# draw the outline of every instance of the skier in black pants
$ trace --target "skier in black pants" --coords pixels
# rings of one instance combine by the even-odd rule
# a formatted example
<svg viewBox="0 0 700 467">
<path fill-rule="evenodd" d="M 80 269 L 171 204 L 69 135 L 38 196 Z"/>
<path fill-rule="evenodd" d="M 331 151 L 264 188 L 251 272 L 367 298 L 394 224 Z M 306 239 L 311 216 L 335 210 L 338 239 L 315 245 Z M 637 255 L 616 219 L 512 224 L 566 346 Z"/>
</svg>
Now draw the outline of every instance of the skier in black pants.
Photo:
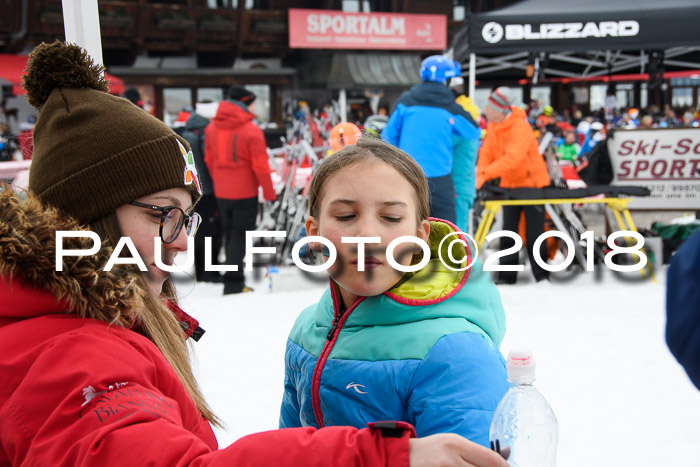
<svg viewBox="0 0 700 467">
<path fill-rule="evenodd" d="M 543 228 L 545 221 L 545 211 L 543 205 L 535 205 L 531 206 L 503 206 L 503 230 L 507 230 L 513 232 L 518 232 L 521 213 L 524 213 L 526 225 L 526 238 L 522 240 L 526 246 L 529 259 L 534 276 L 537 282 L 549 278 L 549 273 L 538 265 L 533 256 L 533 246 L 535 241 L 543 232 Z M 514 284 L 517 279 L 517 271 L 500 271 L 497 283 L 508 284 Z M 501 257 L 500 266 L 506 266 L 517 265 L 519 253 L 515 253 Z M 511 238 L 501 237 L 501 251 L 510 248 L 516 244 Z M 541 242 L 539 250 L 540 257 L 544 262 L 548 258 L 547 253 L 546 242 Z"/>
</svg>

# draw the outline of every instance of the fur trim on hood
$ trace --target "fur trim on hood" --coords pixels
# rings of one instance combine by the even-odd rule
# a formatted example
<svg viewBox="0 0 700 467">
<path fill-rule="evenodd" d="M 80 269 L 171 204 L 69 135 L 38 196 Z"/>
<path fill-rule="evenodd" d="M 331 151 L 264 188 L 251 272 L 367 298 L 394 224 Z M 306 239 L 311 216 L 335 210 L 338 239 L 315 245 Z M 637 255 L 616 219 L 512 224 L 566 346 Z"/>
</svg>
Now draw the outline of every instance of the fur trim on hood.
<svg viewBox="0 0 700 467">
<path fill-rule="evenodd" d="M 48 207 L 29 191 L 25 199 L 13 192 L 7 183 L 0 187 L 0 279 L 14 288 L 13 284 L 38 291 L 49 293 L 67 305 L 65 311 L 84 317 L 91 317 L 124 324 L 130 322 L 135 310 L 142 305 L 142 292 L 136 281 L 138 272 L 121 267 L 115 267 L 109 273 L 103 270 L 113 250 L 104 242 L 97 254 L 89 256 L 71 256 L 63 258 L 63 272 L 56 271 L 56 231 L 85 231 L 89 229 L 55 208 Z M 86 237 L 63 239 L 64 249 L 89 249 L 92 245 L 92 240 Z"/>
</svg>

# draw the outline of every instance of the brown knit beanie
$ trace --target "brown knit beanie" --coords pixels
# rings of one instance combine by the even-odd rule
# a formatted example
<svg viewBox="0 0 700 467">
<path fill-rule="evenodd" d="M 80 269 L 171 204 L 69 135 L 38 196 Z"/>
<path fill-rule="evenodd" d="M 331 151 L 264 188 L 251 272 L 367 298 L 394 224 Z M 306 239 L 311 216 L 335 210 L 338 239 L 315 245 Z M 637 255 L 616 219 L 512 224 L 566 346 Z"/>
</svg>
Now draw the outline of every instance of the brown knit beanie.
<svg viewBox="0 0 700 467">
<path fill-rule="evenodd" d="M 163 123 L 126 99 L 110 95 L 102 74 L 104 67 L 95 65 L 85 51 L 78 46 L 57 41 L 52 44 L 41 44 L 31 53 L 23 83 L 29 103 L 40 111 L 34 131 L 34 152 L 30 171 L 28 188 L 39 196 L 41 200 L 69 214 L 86 224 L 113 212 L 119 207 L 141 197 L 171 188 L 185 188 L 192 196 L 194 203 L 201 197 L 201 189 L 196 167 L 188 144 Z"/>
</svg>

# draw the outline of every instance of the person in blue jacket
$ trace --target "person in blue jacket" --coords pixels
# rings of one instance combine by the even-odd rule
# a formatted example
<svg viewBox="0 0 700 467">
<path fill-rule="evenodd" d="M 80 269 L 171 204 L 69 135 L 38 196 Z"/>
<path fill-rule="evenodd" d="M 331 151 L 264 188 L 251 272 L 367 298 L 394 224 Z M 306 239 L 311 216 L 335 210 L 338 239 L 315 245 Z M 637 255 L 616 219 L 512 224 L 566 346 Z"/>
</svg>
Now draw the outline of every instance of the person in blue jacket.
<svg viewBox="0 0 700 467">
<path fill-rule="evenodd" d="M 666 306 L 667 314 L 666 339 L 669 349 L 683 367 L 696 387 L 700 390 L 700 238 L 700 230 L 691 235 L 677 251 L 673 257 L 667 273 L 667 295 Z"/>
<path fill-rule="evenodd" d="M 456 102 L 452 92 L 446 84 L 452 78 L 461 75 L 461 67 L 459 63 L 438 55 L 427 57 L 421 64 L 420 74 L 423 81 L 401 95 L 397 105 L 381 135 L 382 139 L 401 149 L 415 159 L 428 179 L 430 190 L 430 212 L 432 216 L 456 223 L 455 194 L 452 176 L 453 164 L 454 137 L 475 141 L 479 140 L 481 132 L 470 115 Z"/>
<path fill-rule="evenodd" d="M 288 338 L 285 360 L 285 389 L 281 408 L 280 427 L 347 425 L 360 427 L 369 422 L 391 419 L 413 423 L 419 437 L 446 432 L 455 433 L 486 446 L 493 412 L 508 388 L 505 364 L 499 349 L 505 330 L 505 317 L 498 290 L 466 242 L 455 242 L 451 258 L 447 246 L 465 236 L 450 222 L 428 217 L 428 186 L 420 168 L 410 156 L 373 137 L 362 137 L 355 146 L 347 146 L 320 165 L 310 187 L 310 215 L 305 223 L 308 234 L 315 237 L 308 247 L 323 254 L 329 263 L 330 285 L 318 302 L 302 311 Z M 388 262 L 390 242 L 406 235 L 424 240 L 427 252 L 417 243 L 404 243 L 393 251 L 399 268 L 413 265 L 418 270 L 404 273 Z M 361 250 L 358 245 L 342 241 L 346 237 L 375 237 Z"/>
<path fill-rule="evenodd" d="M 474 204 L 476 193 L 476 165 L 480 143 L 480 139 L 467 139 L 454 135 L 453 140 L 453 168 L 452 177 L 455 190 L 456 216 L 456 225 L 464 232 L 469 232 L 469 214 Z M 464 80 L 460 75 L 450 80 L 449 85 L 455 97 L 455 102 L 461 106 L 472 118 L 476 125 L 480 128 L 481 111 L 465 93 Z"/>
</svg>

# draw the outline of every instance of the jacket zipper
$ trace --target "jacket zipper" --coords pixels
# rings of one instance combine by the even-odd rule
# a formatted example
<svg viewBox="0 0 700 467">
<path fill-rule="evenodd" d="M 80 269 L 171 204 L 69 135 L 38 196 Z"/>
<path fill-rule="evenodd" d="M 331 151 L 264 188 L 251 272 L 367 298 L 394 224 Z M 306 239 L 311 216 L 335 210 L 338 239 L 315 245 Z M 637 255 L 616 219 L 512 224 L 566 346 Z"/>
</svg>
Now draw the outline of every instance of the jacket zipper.
<svg viewBox="0 0 700 467">
<path fill-rule="evenodd" d="M 233 159 L 234 163 L 235 163 L 239 162 L 237 160 L 237 134 L 234 134 L 233 137 Z"/>
<path fill-rule="evenodd" d="M 319 428 L 323 428 L 324 426 L 320 402 L 320 388 L 321 374 L 329 355 L 333 348 L 344 323 L 350 314 L 364 298 L 359 299 L 341 315 L 339 311 L 338 298 L 336 295 L 335 284 L 331 282 L 331 289 L 334 312 L 334 317 L 329 331 L 327 335 L 327 339 L 317 361 L 312 378 L 311 397 L 312 405 L 316 421 Z"/>
<path fill-rule="evenodd" d="M 340 321 L 340 316 L 335 316 L 332 322 L 332 325 L 327 336 L 327 341 L 330 341 L 332 338 L 338 325 L 339 319 Z"/>
</svg>

